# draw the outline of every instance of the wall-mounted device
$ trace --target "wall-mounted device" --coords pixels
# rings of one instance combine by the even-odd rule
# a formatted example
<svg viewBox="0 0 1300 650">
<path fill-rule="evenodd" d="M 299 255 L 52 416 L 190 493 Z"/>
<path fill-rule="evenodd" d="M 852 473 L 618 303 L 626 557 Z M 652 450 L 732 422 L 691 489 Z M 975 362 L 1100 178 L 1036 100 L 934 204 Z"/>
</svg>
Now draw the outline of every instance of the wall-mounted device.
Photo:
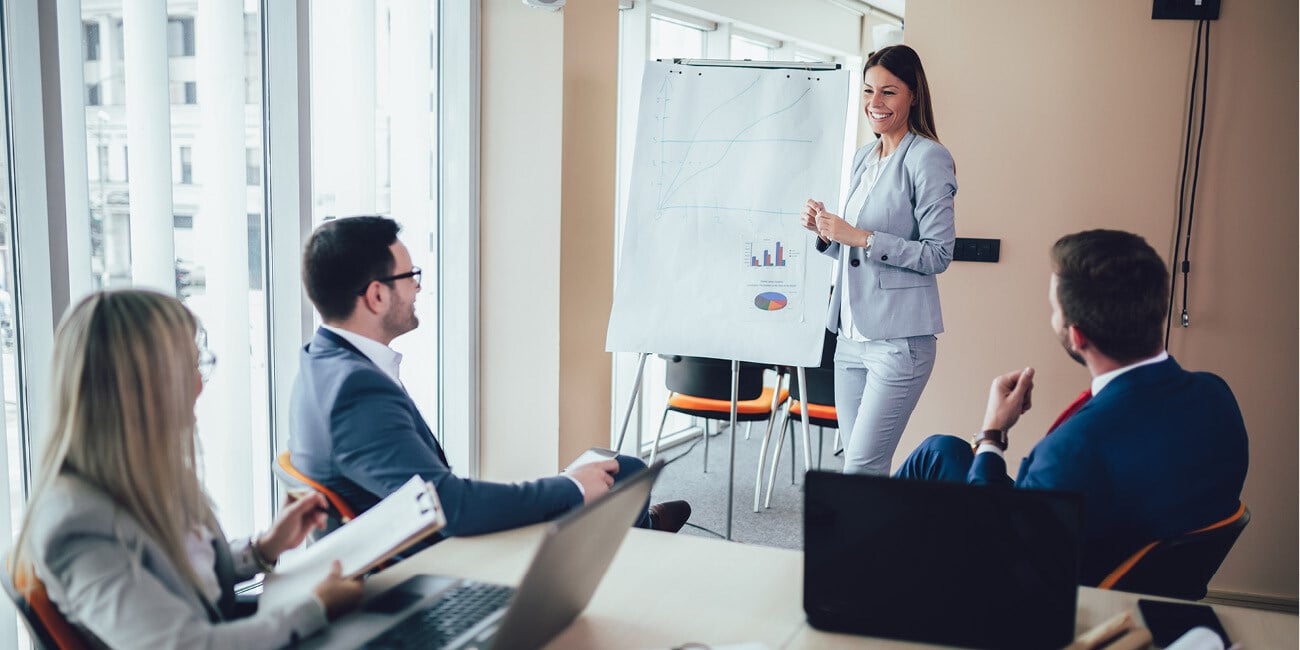
<svg viewBox="0 0 1300 650">
<path fill-rule="evenodd" d="M 960 261 L 987 262 L 995 263 L 999 261 L 1000 253 L 1000 239 L 960 238 L 956 239 L 953 254 L 953 261 Z"/>
<path fill-rule="evenodd" d="M 1217 20 L 1220 12 L 1220 0 L 1153 0 L 1152 19 L 1185 20 Z"/>
<path fill-rule="evenodd" d="M 557 11 L 565 5 L 566 0 L 522 0 L 523 4 L 530 7 L 545 9 L 551 11 Z"/>
</svg>

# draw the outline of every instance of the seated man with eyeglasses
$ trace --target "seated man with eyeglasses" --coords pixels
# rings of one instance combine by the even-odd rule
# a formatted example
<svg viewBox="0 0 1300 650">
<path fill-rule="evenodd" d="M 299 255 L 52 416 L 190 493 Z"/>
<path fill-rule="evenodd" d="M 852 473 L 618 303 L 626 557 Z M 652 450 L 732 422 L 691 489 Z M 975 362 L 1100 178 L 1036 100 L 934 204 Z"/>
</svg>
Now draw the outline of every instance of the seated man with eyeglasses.
<svg viewBox="0 0 1300 650">
<path fill-rule="evenodd" d="M 623 456 L 571 468 L 561 475 L 515 484 L 502 484 L 454 476 L 441 447 L 399 379 L 401 355 L 388 346 L 393 339 L 418 327 L 415 305 L 422 270 L 412 265 L 408 248 L 396 237 L 401 227 L 391 219 L 372 215 L 331 220 L 315 230 L 305 246 L 302 280 L 324 323 L 303 350 L 290 405 L 290 459 L 297 469 L 336 493 L 358 512 L 364 511 L 403 485 L 415 473 L 434 484 L 446 511 L 447 525 L 440 533 L 450 536 L 483 534 L 546 521 L 605 494 L 613 483 L 646 467 L 639 459 Z M 637 523 L 638 527 L 677 532 L 690 515 L 689 504 L 679 501 L 652 505 Z"/>
</svg>

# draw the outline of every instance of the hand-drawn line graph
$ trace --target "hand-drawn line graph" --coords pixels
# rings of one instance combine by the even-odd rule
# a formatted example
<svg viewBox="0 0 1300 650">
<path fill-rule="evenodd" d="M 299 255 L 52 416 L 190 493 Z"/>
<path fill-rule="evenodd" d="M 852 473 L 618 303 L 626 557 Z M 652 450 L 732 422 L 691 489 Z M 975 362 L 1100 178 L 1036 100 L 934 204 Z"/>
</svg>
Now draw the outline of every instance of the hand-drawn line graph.
<svg viewBox="0 0 1300 650">
<path fill-rule="evenodd" d="M 696 190 L 693 197 L 681 197 L 688 202 L 674 201 L 680 194 L 692 194 L 690 184 L 702 175 L 724 164 L 733 155 L 766 155 L 773 160 L 772 151 L 756 152 L 750 146 L 775 145 L 814 145 L 815 139 L 795 137 L 765 137 L 760 133 L 748 138 L 744 136 L 765 126 L 779 127 L 775 122 L 809 100 L 812 87 L 803 87 L 798 95 L 745 123 L 733 124 L 723 120 L 724 110 L 756 103 L 764 76 L 756 74 L 744 87 L 706 111 L 694 126 L 689 137 L 668 137 L 669 124 L 672 120 L 673 85 L 671 75 L 666 76 L 658 88 L 656 98 L 658 135 L 651 140 L 657 147 L 658 159 L 651 163 L 657 168 L 655 214 L 656 221 L 668 210 L 703 209 L 716 213 L 733 212 L 748 214 L 789 215 L 798 213 L 793 207 L 778 209 L 723 204 L 719 202 L 705 203 L 689 199 L 716 193 L 705 190 Z M 685 149 L 676 157 L 669 149 L 680 149 L 683 144 Z M 743 146 L 748 153 L 742 152 L 738 145 Z M 723 145 L 706 147 L 701 145 Z"/>
</svg>

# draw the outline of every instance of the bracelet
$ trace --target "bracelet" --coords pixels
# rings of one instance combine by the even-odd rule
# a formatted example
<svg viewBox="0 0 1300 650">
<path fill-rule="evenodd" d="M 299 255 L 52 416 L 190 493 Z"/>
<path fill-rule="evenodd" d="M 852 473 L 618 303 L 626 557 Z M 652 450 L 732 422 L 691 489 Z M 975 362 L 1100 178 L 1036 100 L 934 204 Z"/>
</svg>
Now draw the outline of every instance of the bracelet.
<svg viewBox="0 0 1300 650">
<path fill-rule="evenodd" d="M 273 572 L 275 567 L 274 563 L 268 561 L 261 549 L 258 542 L 258 537 L 254 536 L 250 540 L 249 546 L 252 558 L 259 567 L 265 573 Z"/>
</svg>

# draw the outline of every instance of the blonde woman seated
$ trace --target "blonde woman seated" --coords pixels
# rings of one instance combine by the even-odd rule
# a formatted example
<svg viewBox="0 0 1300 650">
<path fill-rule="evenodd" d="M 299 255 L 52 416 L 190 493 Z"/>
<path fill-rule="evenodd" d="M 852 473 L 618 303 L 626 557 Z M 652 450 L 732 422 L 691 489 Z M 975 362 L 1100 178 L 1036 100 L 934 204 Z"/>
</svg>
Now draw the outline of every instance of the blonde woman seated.
<svg viewBox="0 0 1300 650">
<path fill-rule="evenodd" d="M 32 571 L 45 585 L 51 600 L 74 627 L 104 646 L 130 648 L 275 648 L 305 637 L 356 606 L 363 590 L 359 581 L 341 579 L 338 565 L 300 604 L 236 619 L 233 585 L 274 564 L 284 550 L 297 546 L 312 529 L 323 526 L 325 501 L 318 493 L 287 506 L 266 534 L 228 543 L 197 475 L 194 404 L 204 384 L 198 366 L 211 363 L 212 355 L 196 346 L 197 321 L 177 299 L 149 291 L 127 290 L 92 294 L 75 307 L 60 324 L 55 339 L 51 429 L 14 557 L 17 572 Z"/>
</svg>

